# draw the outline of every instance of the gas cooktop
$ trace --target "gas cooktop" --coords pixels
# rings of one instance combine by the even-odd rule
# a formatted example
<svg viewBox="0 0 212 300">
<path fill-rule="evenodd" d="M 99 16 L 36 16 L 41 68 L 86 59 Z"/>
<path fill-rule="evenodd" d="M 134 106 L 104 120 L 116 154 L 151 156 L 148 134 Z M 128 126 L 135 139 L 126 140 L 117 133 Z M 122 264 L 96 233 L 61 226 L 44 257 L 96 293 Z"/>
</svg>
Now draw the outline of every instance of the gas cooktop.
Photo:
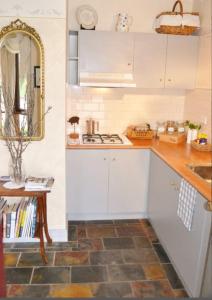
<svg viewBox="0 0 212 300">
<path fill-rule="evenodd" d="M 108 145 L 114 144 L 118 145 L 131 144 L 131 143 L 125 136 L 121 136 L 117 134 L 110 134 L 112 135 L 106 134 L 93 134 L 91 135 L 85 134 L 82 135 L 82 140 L 83 144 L 91 144 Z"/>
</svg>

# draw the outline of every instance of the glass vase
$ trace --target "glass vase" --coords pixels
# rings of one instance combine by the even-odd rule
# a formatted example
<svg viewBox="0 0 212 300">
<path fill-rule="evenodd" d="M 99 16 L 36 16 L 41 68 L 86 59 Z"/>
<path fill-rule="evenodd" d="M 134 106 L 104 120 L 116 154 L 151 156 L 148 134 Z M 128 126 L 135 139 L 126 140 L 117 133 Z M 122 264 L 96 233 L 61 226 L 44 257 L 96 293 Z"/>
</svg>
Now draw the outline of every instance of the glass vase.
<svg viewBox="0 0 212 300">
<path fill-rule="evenodd" d="M 17 158 L 13 159 L 10 159 L 9 164 L 9 174 L 11 182 L 15 185 L 19 185 L 17 186 L 24 184 L 25 178 L 25 172 L 24 165 L 22 159 L 23 158 Z"/>
</svg>

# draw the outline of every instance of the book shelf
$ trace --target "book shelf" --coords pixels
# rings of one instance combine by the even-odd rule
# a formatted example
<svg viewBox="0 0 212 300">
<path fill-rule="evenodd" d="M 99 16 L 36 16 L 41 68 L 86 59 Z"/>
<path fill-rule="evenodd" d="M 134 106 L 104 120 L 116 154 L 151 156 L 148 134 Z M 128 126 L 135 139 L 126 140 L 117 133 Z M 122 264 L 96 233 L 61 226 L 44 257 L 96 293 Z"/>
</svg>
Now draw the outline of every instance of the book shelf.
<svg viewBox="0 0 212 300">
<path fill-rule="evenodd" d="M 29 228 L 25 228 L 26 237 L 24 237 L 24 239 L 36 241 L 33 239 L 37 237 L 40 241 L 40 253 L 45 264 L 46 262 L 47 264 L 47 258 L 45 253 L 44 242 L 44 232 L 45 234 L 48 245 L 52 243 L 52 239 L 50 238 L 48 230 L 47 217 L 47 203 L 46 205 L 47 193 L 51 192 L 49 191 L 25 191 L 24 188 L 18 189 L 7 189 L 3 187 L 4 182 L 0 182 L 0 197 L 27 197 L 35 199 L 36 203 L 36 208 L 34 217 L 36 221 L 34 223 L 35 226 L 33 234 L 34 238 L 27 237 L 28 235 L 29 237 Z M 11 239 L 12 242 L 17 242 L 15 241 L 20 239 L 16 237 Z M 23 241 L 22 237 L 21 239 L 20 237 L 21 241 Z M 3 231 L 4 233 L 4 229 L 3 227 Z M 7 240 L 6 238 L 5 243 Z"/>
</svg>

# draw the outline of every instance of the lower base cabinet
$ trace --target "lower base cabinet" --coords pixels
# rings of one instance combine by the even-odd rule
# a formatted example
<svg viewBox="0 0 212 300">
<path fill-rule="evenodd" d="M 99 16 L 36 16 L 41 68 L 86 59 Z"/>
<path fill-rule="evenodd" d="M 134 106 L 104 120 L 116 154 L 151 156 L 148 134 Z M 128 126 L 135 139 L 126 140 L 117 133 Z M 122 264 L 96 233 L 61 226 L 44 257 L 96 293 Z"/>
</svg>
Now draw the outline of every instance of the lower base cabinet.
<svg viewBox="0 0 212 300">
<path fill-rule="evenodd" d="M 149 164 L 150 150 L 144 150 L 124 149 L 118 150 L 74 150 L 67 150 L 67 198 L 68 218 L 74 220 L 86 219 L 117 218 L 133 218 L 146 217 L 148 184 Z"/>
<path fill-rule="evenodd" d="M 159 238 L 161 243 L 165 249 L 189 295 L 193 297 L 199 297 L 201 294 L 202 285 L 206 263 L 211 227 L 211 213 L 204 209 L 204 203 L 207 201 L 197 192 L 197 196 L 191 231 L 188 231 L 183 224 L 181 220 L 177 215 L 178 200 L 181 177 L 175 172 L 163 161 L 159 157 L 153 153 L 151 154 L 150 164 L 148 206 L 148 212 L 150 220 Z"/>
</svg>

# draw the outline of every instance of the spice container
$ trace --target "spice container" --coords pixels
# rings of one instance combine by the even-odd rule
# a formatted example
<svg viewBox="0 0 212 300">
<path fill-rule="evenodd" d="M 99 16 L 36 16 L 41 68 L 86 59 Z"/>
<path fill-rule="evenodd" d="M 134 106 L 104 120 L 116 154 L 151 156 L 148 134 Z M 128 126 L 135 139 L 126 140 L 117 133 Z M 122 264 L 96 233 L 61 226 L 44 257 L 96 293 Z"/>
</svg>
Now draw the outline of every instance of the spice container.
<svg viewBox="0 0 212 300">
<path fill-rule="evenodd" d="M 173 134 L 176 130 L 176 122 L 174 121 L 167 121 L 167 133 L 169 134 Z"/>
<path fill-rule="evenodd" d="M 166 131 L 166 127 L 165 122 L 157 122 L 157 135 L 158 135 L 165 132 Z"/>
<path fill-rule="evenodd" d="M 185 133 L 185 124 L 183 122 L 179 122 L 177 125 L 177 129 L 178 133 L 182 133 L 180 134 Z"/>
</svg>

